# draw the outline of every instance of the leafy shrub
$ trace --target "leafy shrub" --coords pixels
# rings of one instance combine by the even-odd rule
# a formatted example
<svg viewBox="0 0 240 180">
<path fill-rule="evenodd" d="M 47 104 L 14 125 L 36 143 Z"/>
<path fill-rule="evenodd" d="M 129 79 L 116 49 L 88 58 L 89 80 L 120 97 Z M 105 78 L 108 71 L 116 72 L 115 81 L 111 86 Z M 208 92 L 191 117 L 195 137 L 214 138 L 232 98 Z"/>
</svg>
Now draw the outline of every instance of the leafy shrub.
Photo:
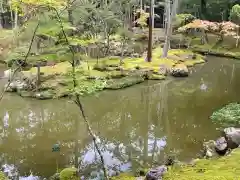
<svg viewBox="0 0 240 180">
<path fill-rule="evenodd" d="M 234 22 L 235 23 L 240 23 L 240 5 L 238 4 L 237 4 L 233 6 L 230 13 L 230 20 Z"/>
<path fill-rule="evenodd" d="M 215 122 L 220 124 L 225 127 L 228 126 L 232 126 L 239 125 L 240 123 L 240 104 L 236 103 L 231 103 L 218 110 L 213 113 L 210 118 Z"/>
<path fill-rule="evenodd" d="M 187 24 L 192 22 L 192 21 L 196 19 L 196 17 L 190 14 L 178 14 L 176 17 L 175 21 L 173 25 L 174 29 L 176 29 Z"/>
</svg>

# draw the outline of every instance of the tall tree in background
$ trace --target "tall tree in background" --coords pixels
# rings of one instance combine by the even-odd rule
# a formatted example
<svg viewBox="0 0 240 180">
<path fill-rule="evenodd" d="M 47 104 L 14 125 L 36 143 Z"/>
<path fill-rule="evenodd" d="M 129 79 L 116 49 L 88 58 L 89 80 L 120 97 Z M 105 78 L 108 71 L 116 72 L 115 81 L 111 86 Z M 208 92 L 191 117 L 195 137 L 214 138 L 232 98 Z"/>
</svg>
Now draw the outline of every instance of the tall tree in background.
<svg viewBox="0 0 240 180">
<path fill-rule="evenodd" d="M 206 0 L 201 0 L 200 9 L 200 15 L 201 17 L 200 18 L 204 20 L 206 15 L 206 4 L 207 6 Z"/>
<path fill-rule="evenodd" d="M 153 40 L 152 34 L 153 30 L 153 26 L 152 22 L 153 23 L 152 19 L 154 18 L 153 15 L 153 10 L 154 6 L 153 4 L 153 0 L 151 0 L 150 6 L 150 10 L 149 23 L 149 28 L 148 43 L 148 47 L 147 58 L 147 62 L 151 62 L 152 58 L 152 46 L 153 42 L 152 38 Z"/>
<path fill-rule="evenodd" d="M 171 2 L 168 0 L 164 1 L 166 2 L 166 10 L 167 14 L 166 12 L 167 18 L 167 24 L 166 28 L 167 28 L 165 40 L 162 56 L 164 58 L 166 58 L 168 54 L 168 51 L 170 47 L 170 41 L 172 33 L 173 23 L 173 22 L 175 19 L 177 11 L 178 5 L 178 0 L 174 0 L 173 2 L 172 9 L 171 7 Z"/>
</svg>

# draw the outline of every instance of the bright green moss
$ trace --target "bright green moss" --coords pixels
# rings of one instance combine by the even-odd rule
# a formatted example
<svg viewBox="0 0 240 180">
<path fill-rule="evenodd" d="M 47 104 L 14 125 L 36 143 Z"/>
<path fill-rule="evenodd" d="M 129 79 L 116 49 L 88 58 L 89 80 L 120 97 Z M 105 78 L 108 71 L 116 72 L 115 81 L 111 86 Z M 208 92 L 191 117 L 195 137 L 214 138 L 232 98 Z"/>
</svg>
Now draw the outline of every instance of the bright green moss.
<svg viewBox="0 0 240 180">
<path fill-rule="evenodd" d="M 125 88 L 130 86 L 144 82 L 144 78 L 140 76 L 128 76 L 130 77 L 119 78 L 121 79 L 110 80 L 108 81 L 106 86 L 105 89 L 109 89 L 114 90 Z"/>
<path fill-rule="evenodd" d="M 240 150 L 236 149 L 228 156 L 222 157 L 218 159 L 206 160 L 207 159 L 198 160 L 195 165 L 191 165 L 179 166 L 176 165 L 171 168 L 169 168 L 169 170 L 165 176 L 164 176 L 163 180 L 188 180 L 192 179 L 197 180 L 231 180 L 238 179 L 240 176 L 240 168 L 239 164 L 240 160 Z"/>
<path fill-rule="evenodd" d="M 75 168 L 67 168 L 63 169 L 60 173 L 60 180 L 78 180 L 79 178 L 77 176 L 77 169 Z"/>
<path fill-rule="evenodd" d="M 152 74 L 148 77 L 148 80 L 164 80 L 165 78 L 165 76 L 164 75 Z"/>
<path fill-rule="evenodd" d="M 8 180 L 8 179 L 3 172 L 0 171 L 0 180 Z"/>
<path fill-rule="evenodd" d="M 66 61 L 50 66 L 45 66 L 40 68 L 41 76 L 41 87 L 39 88 L 41 96 L 38 98 L 61 97 L 70 94 L 74 91 L 82 95 L 87 95 L 105 89 L 119 89 L 131 86 L 142 82 L 147 79 L 152 80 L 161 80 L 165 79 L 165 75 L 159 75 L 160 65 L 169 69 L 176 64 L 184 64 L 188 66 L 204 62 L 203 57 L 197 54 L 194 59 L 189 59 L 193 54 L 190 50 L 173 49 L 169 50 L 169 54 L 168 58 L 161 58 L 162 54 L 162 48 L 158 47 L 153 52 L 152 62 L 146 62 L 145 57 L 137 58 L 132 58 L 128 57 L 121 60 L 121 58 L 116 56 L 97 59 L 93 59 L 88 57 L 82 57 L 80 65 L 76 66 L 75 73 L 76 71 L 76 78 L 78 82 L 78 87 L 73 90 L 73 85 L 71 72 L 72 72 L 71 64 L 66 60 L 70 58 L 69 54 L 65 54 Z M 46 54 L 39 55 L 45 60 L 49 62 L 57 59 L 59 57 L 55 54 L 50 52 L 51 50 Z M 36 76 L 38 68 L 34 67 L 27 71 L 22 71 L 27 77 Z M 59 46 L 59 51 L 65 51 L 65 47 L 61 49 Z M 133 74 L 139 74 L 135 76 L 130 76 Z M 25 91 L 22 95 L 28 94 Z M 150 72 L 150 74 L 146 74 L 146 72 Z"/>
</svg>

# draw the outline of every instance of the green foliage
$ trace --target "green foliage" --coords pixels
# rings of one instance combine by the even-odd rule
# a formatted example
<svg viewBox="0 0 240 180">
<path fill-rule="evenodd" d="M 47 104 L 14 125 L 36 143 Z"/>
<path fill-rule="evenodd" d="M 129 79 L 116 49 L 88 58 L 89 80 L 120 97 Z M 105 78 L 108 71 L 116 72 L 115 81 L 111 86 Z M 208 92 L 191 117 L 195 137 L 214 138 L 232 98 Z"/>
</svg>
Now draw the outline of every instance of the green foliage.
<svg viewBox="0 0 240 180">
<path fill-rule="evenodd" d="M 231 11 L 232 6 L 240 2 L 237 0 L 205 0 L 205 2 L 205 6 L 203 2 L 204 2 L 204 1 L 196 0 L 182 0 L 180 6 L 179 11 L 180 9 L 180 13 L 186 13 L 191 14 L 198 18 L 211 21 L 228 21 L 229 16 L 229 12 Z"/>
<path fill-rule="evenodd" d="M 137 84 L 144 82 L 144 78 L 140 76 L 136 75 L 137 76 L 132 76 L 120 78 L 121 79 L 110 80 L 107 82 L 106 89 L 108 89 L 115 90 L 124 88 Z"/>
<path fill-rule="evenodd" d="M 7 59 L 5 60 L 9 66 L 12 66 L 13 65 L 13 61 L 17 60 L 22 59 L 24 58 L 28 50 L 29 45 L 27 44 L 22 44 L 22 46 L 19 46 L 14 49 L 8 53 Z"/>
<path fill-rule="evenodd" d="M 147 20 L 149 16 L 149 13 L 148 13 L 141 9 L 137 9 L 139 10 L 136 10 L 136 14 L 139 14 L 140 17 L 134 22 L 142 27 L 142 28 L 147 26 Z"/>
<path fill-rule="evenodd" d="M 174 28 L 178 28 L 192 22 L 192 21 L 196 19 L 197 18 L 190 14 L 177 14 L 176 18 L 173 25 Z"/>
<path fill-rule="evenodd" d="M 240 22 L 240 5 L 238 4 L 237 4 L 233 6 L 230 13 L 230 17 L 231 21 L 232 21 L 239 24 Z"/>
<path fill-rule="evenodd" d="M 225 127 L 228 126 L 232 126 L 239 125 L 240 123 L 240 104 L 236 103 L 231 103 L 218 110 L 213 113 L 210 118 L 216 123 L 220 124 Z"/>
<path fill-rule="evenodd" d="M 98 92 L 96 91 L 100 91 L 104 89 L 106 85 L 106 84 L 105 80 L 82 80 L 84 81 L 79 81 L 78 84 L 77 88 L 72 92 L 80 95 L 88 95 Z"/>
<path fill-rule="evenodd" d="M 60 173 L 60 180 L 78 180 L 79 178 L 77 176 L 77 169 L 75 168 L 67 168 L 63 169 Z"/>
<path fill-rule="evenodd" d="M 78 71 L 77 78 L 77 87 L 73 88 L 72 73 L 70 72 L 66 75 L 67 77 L 65 80 L 69 90 L 69 92 L 71 95 L 75 95 L 77 94 L 83 96 L 93 94 L 104 89 L 106 85 L 106 80 L 104 79 L 105 78 L 101 79 L 98 77 L 91 77 L 91 75 L 86 75 L 84 70 L 80 71 Z"/>
<path fill-rule="evenodd" d="M 84 47 L 88 47 L 88 46 L 97 42 L 98 42 L 98 39 L 89 39 L 77 37 L 70 37 L 72 38 L 68 38 L 70 45 L 74 45 L 74 46 L 78 45 Z"/>
</svg>

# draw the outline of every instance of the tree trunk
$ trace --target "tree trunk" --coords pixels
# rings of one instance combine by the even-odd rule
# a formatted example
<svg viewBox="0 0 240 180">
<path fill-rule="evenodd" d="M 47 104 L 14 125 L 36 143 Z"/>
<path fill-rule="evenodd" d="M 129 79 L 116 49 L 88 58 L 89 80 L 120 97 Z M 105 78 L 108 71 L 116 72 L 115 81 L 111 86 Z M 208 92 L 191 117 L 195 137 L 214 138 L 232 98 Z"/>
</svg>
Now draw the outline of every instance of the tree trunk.
<svg viewBox="0 0 240 180">
<path fill-rule="evenodd" d="M 70 0 L 68 0 L 68 10 L 67 8 L 68 16 L 68 20 L 71 25 L 75 24 L 74 23 L 73 20 L 73 16 L 72 5 L 70 4 Z"/>
<path fill-rule="evenodd" d="M 3 13 L 4 12 L 3 5 L 3 1 L 0 2 L 1 3 L 0 6 L 1 13 L 0 16 L 0 29 L 2 29 L 4 25 L 3 24 L 4 20 Z"/>
<path fill-rule="evenodd" d="M 166 32 L 165 43 L 164 45 L 162 57 L 164 58 L 167 57 L 170 44 L 170 40 L 171 26 L 171 8 L 170 1 L 168 0 L 165 1 L 166 5 L 165 3 L 166 7 L 165 5 L 166 9 L 166 21 L 167 23 L 165 28 L 166 28 L 165 34 Z"/>
<path fill-rule="evenodd" d="M 173 4 L 172 11 L 171 10 L 171 6 L 170 1 L 166 0 L 166 4 L 167 12 L 168 12 L 167 15 L 167 22 L 168 20 L 167 27 L 167 31 L 166 35 L 165 42 L 163 50 L 163 54 L 162 57 L 165 58 L 167 57 L 169 48 L 170 48 L 170 41 L 172 33 L 172 23 L 174 20 L 176 16 L 178 4 L 178 0 L 175 0 Z"/>
<path fill-rule="evenodd" d="M 150 6 L 150 10 L 149 23 L 149 34 L 148 43 L 148 47 L 147 60 L 146 58 L 147 62 L 151 62 L 152 58 L 152 32 L 153 28 L 152 25 L 153 27 L 152 23 L 153 13 L 152 9 L 153 5 L 153 0 L 151 0 Z"/>
<path fill-rule="evenodd" d="M 39 87 L 41 83 L 40 70 L 40 63 L 38 63 L 37 66 L 37 82 L 36 86 L 37 88 L 37 92 L 39 89 Z"/>
<path fill-rule="evenodd" d="M 200 9 L 200 17 L 203 21 L 205 19 L 206 13 L 206 0 L 201 0 Z"/>
<path fill-rule="evenodd" d="M 151 1 L 152 5 L 152 27 L 154 30 L 154 26 L 155 14 L 155 10 L 154 12 L 155 8 L 154 10 L 155 6 L 155 0 L 151 0 L 152 2 Z"/>
<path fill-rule="evenodd" d="M 121 66 L 123 64 L 123 60 L 124 52 L 124 48 L 125 44 L 124 39 L 121 45 L 121 51 L 120 64 Z"/>
<path fill-rule="evenodd" d="M 14 28 L 16 29 L 18 26 L 18 13 L 16 8 L 14 12 L 15 13 L 14 16 Z"/>
<path fill-rule="evenodd" d="M 236 44 L 236 48 L 240 47 L 239 46 L 239 36 L 240 28 L 238 26 L 237 31 Z"/>
</svg>

